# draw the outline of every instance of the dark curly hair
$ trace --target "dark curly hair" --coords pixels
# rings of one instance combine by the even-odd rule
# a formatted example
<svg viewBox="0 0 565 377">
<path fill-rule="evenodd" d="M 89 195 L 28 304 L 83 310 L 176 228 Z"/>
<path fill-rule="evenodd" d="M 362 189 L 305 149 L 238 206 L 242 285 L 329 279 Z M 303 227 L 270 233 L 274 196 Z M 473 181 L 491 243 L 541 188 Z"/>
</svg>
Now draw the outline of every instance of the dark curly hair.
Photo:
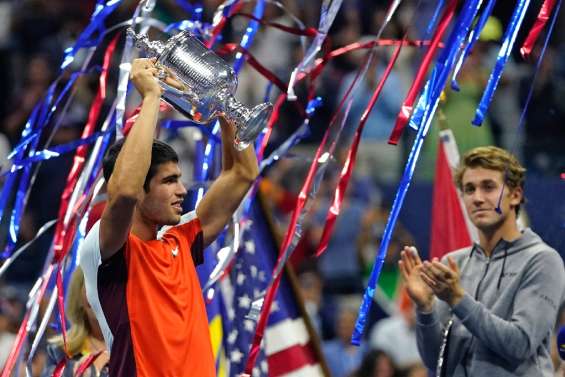
<svg viewBox="0 0 565 377">
<path fill-rule="evenodd" d="M 171 146 L 159 140 L 154 139 L 152 144 L 151 161 L 150 167 L 144 182 L 144 188 L 145 192 L 149 192 L 149 183 L 152 178 L 157 172 L 158 166 L 164 163 L 173 162 L 180 162 L 177 154 Z M 113 144 L 109 149 L 103 161 L 103 173 L 104 179 L 108 182 L 114 169 L 117 158 L 123 146 L 125 139 L 121 139 Z"/>
</svg>

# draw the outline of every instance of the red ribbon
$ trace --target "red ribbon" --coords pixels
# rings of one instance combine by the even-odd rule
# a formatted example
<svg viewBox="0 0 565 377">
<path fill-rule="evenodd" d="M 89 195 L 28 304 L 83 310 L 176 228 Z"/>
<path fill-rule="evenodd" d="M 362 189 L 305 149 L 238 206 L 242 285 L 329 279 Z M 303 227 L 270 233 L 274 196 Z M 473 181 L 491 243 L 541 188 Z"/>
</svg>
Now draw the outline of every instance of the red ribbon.
<svg viewBox="0 0 565 377">
<path fill-rule="evenodd" d="M 74 374 L 75 377 L 81 377 L 84 373 L 104 351 L 98 351 L 97 353 L 91 354 L 80 364 Z M 66 366 L 67 366 L 68 358 L 64 357 L 56 366 L 52 374 L 52 377 L 61 377 L 63 373 Z"/>
<path fill-rule="evenodd" d="M 396 146 L 409 120 L 413 110 L 414 103 L 419 92 L 421 91 L 424 80 L 429 71 L 429 67 L 434 57 L 440 42 L 455 12 L 457 4 L 457 0 L 451 0 L 444 13 L 432 40 L 431 44 L 425 55 L 410 89 L 402 105 L 394 127 L 389 138 L 388 143 Z"/>
<path fill-rule="evenodd" d="M 317 59 L 315 65 L 309 73 L 312 78 L 319 76 L 328 62 L 337 57 L 346 53 L 360 49 L 368 49 L 377 46 L 396 46 L 400 44 L 407 46 L 420 47 L 426 46 L 431 44 L 431 42 L 426 40 L 408 40 L 386 39 L 381 39 L 377 40 L 374 40 L 362 43 L 360 42 L 355 42 L 333 50 L 322 57 Z M 301 73 L 297 79 L 302 79 L 307 74 Z M 444 47 L 441 42 L 438 47 Z"/>
<path fill-rule="evenodd" d="M 246 49 L 237 44 L 233 43 L 227 43 L 220 48 L 215 51 L 218 55 L 225 55 L 230 54 L 235 52 L 239 52 L 245 56 L 247 62 L 261 74 L 276 86 L 283 92 L 287 92 L 287 85 L 279 78 L 273 73 L 265 67 L 259 63 L 251 53 Z"/>
<path fill-rule="evenodd" d="M 61 202 L 59 210 L 57 227 L 56 227 L 54 239 L 54 252 L 55 250 L 54 262 L 57 263 L 61 262 L 67 252 L 75 234 L 76 224 L 76 218 L 71 220 L 71 224 L 65 224 L 64 220 L 71 197 L 85 162 L 88 149 L 88 145 L 81 145 L 75 154 L 72 168 L 67 178 L 67 182 L 61 198 Z M 80 138 L 85 138 L 91 136 L 94 131 L 98 117 L 106 95 L 106 83 L 110 62 L 118 40 L 119 34 L 117 34 L 106 49 L 102 70 L 99 81 L 99 88 L 90 110 L 87 123 Z"/>
<path fill-rule="evenodd" d="M 297 201 L 284 241 L 282 242 L 277 261 L 274 271 L 276 271 L 281 262 L 285 251 L 289 246 L 292 240 L 300 214 L 306 203 L 308 197 L 308 193 L 315 174 L 317 170 L 317 162 L 326 143 L 328 138 L 330 128 L 329 126 L 321 143 L 317 150 L 306 179 L 298 196 Z M 260 345 L 263 338 L 272 303 L 279 286 L 283 274 L 279 274 L 267 291 L 259 319 L 257 324 L 253 341 L 245 367 L 245 373 L 251 374 L 260 350 Z"/>
<path fill-rule="evenodd" d="M 259 23 L 264 26 L 269 26 L 286 32 L 292 34 L 300 36 L 315 37 L 318 33 L 317 29 L 312 27 L 308 27 L 303 29 L 290 27 L 279 23 L 271 22 L 267 22 L 262 19 L 258 18 L 251 14 L 247 13 L 239 12 L 241 13 L 234 13 L 230 15 L 230 17 L 237 16 L 242 16 L 253 20 Z"/>
<path fill-rule="evenodd" d="M 334 198 L 331 206 L 328 211 L 325 224 L 319 245 L 316 254 L 317 258 L 326 250 L 338 216 L 341 210 L 341 204 L 350 180 L 353 169 L 355 165 L 358 147 L 363 130 L 368 117 L 381 93 L 385 83 L 391 72 L 393 67 L 397 60 L 403 44 L 399 44 L 387 66 L 384 73 L 373 94 L 366 109 L 362 115 L 359 125 L 355 133 L 351 148 L 348 153 L 347 159 L 342 169 L 339 182 L 334 194 Z"/>
<path fill-rule="evenodd" d="M 292 241 L 301 214 L 306 204 L 315 174 L 318 168 L 318 162 L 327 141 L 339 114 L 340 114 L 344 104 L 360 76 L 361 70 L 359 70 L 337 108 L 333 116 L 311 163 L 307 176 L 299 194 L 297 200 L 285 237 L 281 245 L 277 261 L 273 270 L 273 274 L 278 271 L 284 257 L 285 252 L 289 247 Z M 264 299 L 258 323 L 257 324 L 254 337 L 244 371 L 250 375 L 254 366 L 260 350 L 260 346 L 264 333 L 272 304 L 280 283 L 283 274 L 278 274 L 269 288 Z"/>
<path fill-rule="evenodd" d="M 28 309 L 21 324 L 9 355 L 4 365 L 4 368 L 0 377 L 9 377 L 11 374 L 15 364 L 28 333 L 27 328 L 31 313 L 35 306 L 39 304 L 44 296 L 54 267 L 50 265 L 42 277 L 44 279 L 39 292 L 32 305 Z"/>
<path fill-rule="evenodd" d="M 88 150 L 88 145 L 83 145 L 78 148 L 75 154 L 72 168 L 67 178 L 66 185 L 61 198 L 61 202 L 58 215 L 58 220 L 55 232 L 53 244 L 54 252 L 53 265 L 58 264 L 58 269 L 56 277 L 56 282 L 58 289 L 58 299 L 59 317 L 62 328 L 65 352 L 67 352 L 66 335 L 66 326 L 64 306 L 64 297 L 61 267 L 62 262 L 68 251 L 74 239 L 80 216 L 72 216 L 67 224 L 65 220 L 70 200 L 85 163 Z M 106 94 L 106 85 L 110 62 L 118 40 L 119 34 L 116 34 L 105 51 L 101 75 L 99 81 L 99 88 L 90 110 L 87 122 L 80 138 L 89 137 L 94 131 Z"/>
<path fill-rule="evenodd" d="M 67 360 L 65 356 L 56 366 L 56 367 L 53 372 L 52 377 L 60 377 L 62 376 L 67 363 Z"/>
<path fill-rule="evenodd" d="M 241 9 L 244 4 L 243 2 L 238 2 L 230 9 L 230 13 L 227 16 L 223 15 L 218 23 L 214 28 L 211 33 L 210 38 L 205 42 L 205 46 L 209 49 L 211 49 L 215 42 L 218 36 L 224 28 L 227 21 L 232 15 Z"/>
<path fill-rule="evenodd" d="M 104 351 L 99 351 L 97 352 L 89 355 L 79 366 L 75 374 L 75 377 L 81 377 L 84 373 L 94 362 L 103 352 Z"/>
<path fill-rule="evenodd" d="M 267 128 L 265 136 L 263 137 L 261 145 L 257 154 L 258 161 L 262 160 L 265 150 L 271 135 L 274 125 L 278 120 L 281 108 L 285 101 L 287 96 L 286 91 L 283 91 L 279 96 L 276 101 L 270 118 L 267 124 Z"/>
<path fill-rule="evenodd" d="M 521 47 L 520 52 L 523 58 L 527 58 L 530 54 L 541 32 L 544 28 L 548 21 L 555 5 L 557 0 L 545 0 L 542 6 L 534 24 L 530 30 L 526 39 Z"/>
</svg>

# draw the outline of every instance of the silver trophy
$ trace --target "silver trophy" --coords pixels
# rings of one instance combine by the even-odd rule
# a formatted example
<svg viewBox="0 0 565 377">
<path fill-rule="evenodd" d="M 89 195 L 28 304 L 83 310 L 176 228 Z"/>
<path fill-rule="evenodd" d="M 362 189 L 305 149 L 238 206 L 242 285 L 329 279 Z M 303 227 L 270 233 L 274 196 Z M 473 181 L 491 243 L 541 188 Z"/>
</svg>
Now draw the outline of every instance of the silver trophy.
<svg viewBox="0 0 565 377">
<path fill-rule="evenodd" d="M 187 30 L 183 31 L 171 38 L 165 43 L 158 41 L 150 41 L 146 35 L 138 35 L 130 28 L 126 31 L 132 38 L 137 48 L 145 52 L 147 58 L 157 58 L 156 66 L 161 69 L 159 76 L 161 86 L 164 90 L 163 99 L 187 117 L 200 124 L 205 124 L 222 114 L 228 119 L 235 124 L 237 130 L 234 142 L 235 148 L 241 151 L 254 141 L 265 125 L 272 112 L 272 103 L 263 103 L 252 108 L 245 106 L 235 99 L 234 95 L 237 87 L 237 77 L 231 67 L 222 59 L 212 51 L 204 46 L 194 35 Z M 164 79 L 167 75 L 171 75 L 183 86 L 179 89 L 167 84 Z"/>
</svg>

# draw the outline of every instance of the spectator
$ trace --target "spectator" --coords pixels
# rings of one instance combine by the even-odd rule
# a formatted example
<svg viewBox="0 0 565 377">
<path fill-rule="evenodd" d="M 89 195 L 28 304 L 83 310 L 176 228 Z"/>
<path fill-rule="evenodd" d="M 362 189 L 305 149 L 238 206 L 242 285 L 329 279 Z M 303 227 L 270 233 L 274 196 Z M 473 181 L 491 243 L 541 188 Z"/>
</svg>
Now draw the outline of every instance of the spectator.
<svg viewBox="0 0 565 377">
<path fill-rule="evenodd" d="M 399 312 L 376 323 L 370 334 L 370 344 L 371 348 L 382 351 L 389 355 L 397 367 L 403 369 L 421 361 L 418 351 L 416 339 L 416 326 L 415 315 L 411 301 L 405 289 L 402 289 L 399 298 Z"/>
<path fill-rule="evenodd" d="M 66 335 L 66 346 L 70 358 L 67 362 L 62 377 L 71 377 L 78 376 L 77 371 L 81 368 L 86 368 L 83 377 L 104 377 L 109 375 L 107 364 L 109 360 L 109 353 L 106 348 L 102 334 L 95 316 L 86 298 L 84 276 L 81 269 L 77 268 L 73 273 L 69 286 L 66 304 L 66 315 L 71 327 Z M 50 339 L 47 349 L 48 360 L 41 377 L 50 377 L 60 363 L 66 360 L 64 340 L 62 334 Z M 90 363 L 93 356 L 94 360 Z"/>
<path fill-rule="evenodd" d="M 359 347 L 351 345 L 350 338 L 354 328 L 357 315 L 358 307 L 354 301 L 359 301 L 355 299 L 348 301 L 345 297 L 341 300 L 338 311 L 336 327 L 336 339 L 323 343 L 323 351 L 330 370 L 333 377 L 346 377 L 360 366 L 366 348 L 364 344 Z"/>
<path fill-rule="evenodd" d="M 365 355 L 359 368 L 350 377 L 393 377 L 397 376 L 397 370 L 390 356 L 385 352 L 377 350 L 371 350 Z"/>
</svg>

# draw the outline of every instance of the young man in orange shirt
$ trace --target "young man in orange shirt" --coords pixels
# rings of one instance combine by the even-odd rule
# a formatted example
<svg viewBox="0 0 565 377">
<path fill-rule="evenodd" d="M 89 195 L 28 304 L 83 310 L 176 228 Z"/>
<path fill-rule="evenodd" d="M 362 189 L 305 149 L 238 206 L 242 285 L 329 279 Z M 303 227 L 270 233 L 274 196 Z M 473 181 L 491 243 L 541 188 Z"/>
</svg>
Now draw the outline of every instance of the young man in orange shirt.
<svg viewBox="0 0 565 377">
<path fill-rule="evenodd" d="M 111 147 L 104 161 L 104 176 L 108 184 L 108 201 L 101 218 L 88 233 L 80 252 L 80 263 L 85 275 L 87 296 L 101 326 L 107 346 L 111 351 L 110 376 L 130 377 L 181 376 L 215 377 L 215 368 L 204 301 L 194 266 L 203 262 L 203 249 L 217 237 L 229 220 L 258 174 L 258 167 L 253 148 L 238 152 L 234 149 L 233 142 L 235 131 L 233 125 L 221 118 L 223 163 L 222 172 L 193 212 L 182 215 L 182 202 L 187 192 L 181 181 L 181 174 L 176 153 L 170 146 L 154 139 L 162 91 L 157 81 L 158 71 L 152 59 L 136 59 L 132 65 L 132 80 L 143 100 L 139 116 L 125 141 Z"/>
</svg>

